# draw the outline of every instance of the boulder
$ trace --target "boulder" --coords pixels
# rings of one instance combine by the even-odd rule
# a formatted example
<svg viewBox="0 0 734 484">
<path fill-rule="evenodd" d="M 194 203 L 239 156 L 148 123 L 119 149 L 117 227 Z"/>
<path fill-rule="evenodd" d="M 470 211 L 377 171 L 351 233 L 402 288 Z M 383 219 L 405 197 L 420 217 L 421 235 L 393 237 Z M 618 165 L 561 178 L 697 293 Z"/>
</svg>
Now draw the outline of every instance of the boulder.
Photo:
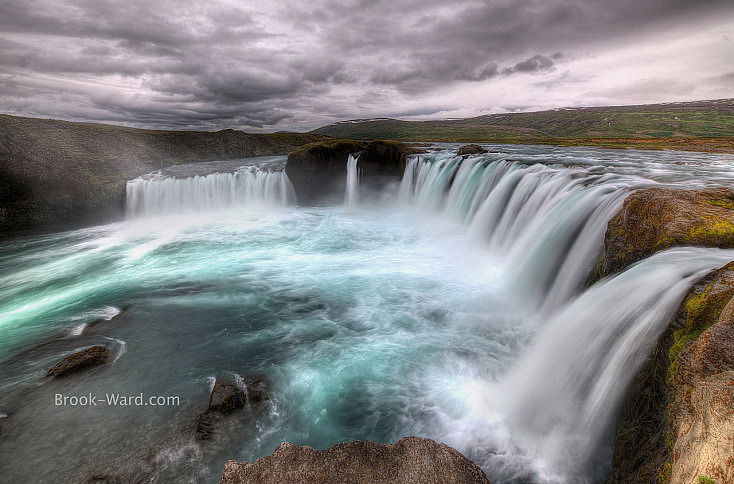
<svg viewBox="0 0 734 484">
<path fill-rule="evenodd" d="M 270 399 L 269 383 L 265 375 L 248 375 L 241 378 L 243 388 L 238 387 L 235 383 L 229 380 L 217 378 L 209 398 L 207 409 L 196 418 L 196 439 L 203 440 L 212 439 L 218 428 L 221 417 L 248 405 L 252 411 L 259 412 L 263 410 Z"/>
<path fill-rule="evenodd" d="M 479 145 L 475 144 L 469 144 L 460 147 L 457 154 L 460 156 L 478 154 L 483 154 L 488 152 Z"/>
<path fill-rule="evenodd" d="M 245 404 L 246 398 L 245 394 L 241 389 L 237 388 L 233 382 L 221 379 L 216 379 L 215 384 L 209 398 L 208 410 L 226 413 L 238 408 L 242 408 Z"/>
<path fill-rule="evenodd" d="M 478 466 L 451 447 L 418 437 L 406 437 L 393 444 L 382 444 L 365 441 L 359 441 L 337 444 L 326 450 L 319 451 L 309 447 L 302 447 L 287 443 L 280 444 L 271 455 L 250 463 L 230 460 L 226 464 L 220 484 L 269 483 L 286 484 L 290 483 L 341 482 L 372 484 L 387 483 L 460 483 L 465 484 L 489 482 L 484 473 Z"/>
<path fill-rule="evenodd" d="M 625 199 L 622 209 L 608 223 L 604 244 L 605 251 L 597 269 L 597 278 L 619 271 L 631 264 L 647 257 L 655 252 L 679 245 L 700 246 L 727 248 L 734 247 L 734 190 L 725 189 L 686 190 L 655 188 L 650 188 L 633 193 Z"/>
<path fill-rule="evenodd" d="M 83 369 L 104 364 L 107 360 L 111 353 L 107 347 L 101 345 L 97 345 L 85 349 L 68 356 L 52 367 L 47 373 L 46 377 L 52 376 L 59 377 L 73 373 Z"/>
</svg>

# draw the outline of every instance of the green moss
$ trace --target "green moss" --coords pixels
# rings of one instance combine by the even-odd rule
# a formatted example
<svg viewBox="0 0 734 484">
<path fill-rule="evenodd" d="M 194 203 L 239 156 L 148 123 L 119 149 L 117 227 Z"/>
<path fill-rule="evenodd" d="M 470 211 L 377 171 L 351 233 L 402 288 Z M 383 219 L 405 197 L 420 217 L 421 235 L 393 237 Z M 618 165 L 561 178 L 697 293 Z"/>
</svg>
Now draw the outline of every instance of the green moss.
<svg viewBox="0 0 734 484">
<path fill-rule="evenodd" d="M 698 476 L 698 481 L 696 481 L 700 484 L 714 484 L 714 480 L 711 478 L 707 476 L 701 475 Z"/>
<path fill-rule="evenodd" d="M 691 237 L 697 239 L 703 239 L 704 241 L 708 241 L 714 238 L 725 236 L 734 236 L 734 224 L 729 220 L 722 218 L 708 218 L 706 225 L 700 225 L 696 226 L 691 229 Z"/>
<path fill-rule="evenodd" d="M 717 206 L 731 210 L 734 210 L 734 201 L 726 199 L 709 199 L 708 202 L 711 205 Z"/>
<path fill-rule="evenodd" d="M 659 482 L 666 483 L 670 482 L 672 474 L 672 462 L 664 462 L 659 468 L 658 473 Z"/>
</svg>

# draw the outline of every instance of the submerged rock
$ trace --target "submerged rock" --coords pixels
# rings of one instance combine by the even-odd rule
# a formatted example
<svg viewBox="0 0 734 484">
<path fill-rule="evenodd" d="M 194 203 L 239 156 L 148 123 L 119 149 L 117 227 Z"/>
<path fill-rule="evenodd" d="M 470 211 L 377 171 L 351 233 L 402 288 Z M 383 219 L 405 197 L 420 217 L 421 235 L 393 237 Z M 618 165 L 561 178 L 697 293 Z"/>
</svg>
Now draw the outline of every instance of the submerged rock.
<svg viewBox="0 0 734 484">
<path fill-rule="evenodd" d="M 457 154 L 460 156 L 466 155 L 479 154 L 483 154 L 488 152 L 479 145 L 475 144 L 468 144 L 460 147 Z"/>
<path fill-rule="evenodd" d="M 620 212 L 609 221 L 605 237 L 605 252 L 597 270 L 597 277 L 602 277 L 620 270 L 658 251 L 679 245 L 718 247 L 725 248 L 734 247 L 734 190 L 722 189 L 688 190 L 652 188 L 636 192 L 627 197 Z"/>
<path fill-rule="evenodd" d="M 215 384 L 209 398 L 208 410 L 213 411 L 218 411 L 223 413 L 227 413 L 237 408 L 242 408 L 245 404 L 246 399 L 245 394 L 241 389 L 237 388 L 233 382 L 226 380 L 216 379 Z"/>
<path fill-rule="evenodd" d="M 52 376 L 57 377 L 64 376 L 68 374 L 76 372 L 80 370 L 100 365 L 105 363 L 110 355 L 110 350 L 106 347 L 101 345 L 97 345 L 85 349 L 68 356 L 52 367 L 47 373 L 46 377 Z"/>
<path fill-rule="evenodd" d="M 365 441 L 359 441 L 337 444 L 326 450 L 319 451 L 309 447 L 302 447 L 287 443 L 280 444 L 271 455 L 250 463 L 231 460 L 226 463 L 220 484 L 269 483 L 339 482 L 360 483 L 460 483 L 465 484 L 489 482 L 484 473 L 478 466 L 451 447 L 418 437 L 406 437 L 393 444 L 382 444 Z"/>
<path fill-rule="evenodd" d="M 261 412 L 270 398 L 269 384 L 265 375 L 248 375 L 241 378 L 243 388 L 238 387 L 235 383 L 229 380 L 217 378 L 209 398 L 207 409 L 197 417 L 195 437 L 200 440 L 208 440 L 213 438 L 219 426 L 221 417 L 248 405 L 252 411 Z"/>
</svg>

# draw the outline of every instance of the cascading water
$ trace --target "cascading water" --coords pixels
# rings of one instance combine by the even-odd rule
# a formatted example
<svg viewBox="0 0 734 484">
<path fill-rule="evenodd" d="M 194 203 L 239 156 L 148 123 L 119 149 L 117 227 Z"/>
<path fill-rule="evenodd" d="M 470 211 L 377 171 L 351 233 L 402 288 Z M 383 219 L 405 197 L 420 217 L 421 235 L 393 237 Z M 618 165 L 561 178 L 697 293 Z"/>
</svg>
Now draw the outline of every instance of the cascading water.
<svg viewBox="0 0 734 484">
<path fill-rule="evenodd" d="M 398 196 L 405 203 L 416 205 L 423 210 L 438 211 L 468 224 L 468 236 L 490 251 L 505 269 L 515 291 L 525 293 L 549 310 L 557 307 L 576 294 L 588 279 L 601 253 L 603 236 L 607 222 L 618 209 L 631 187 L 642 186 L 643 180 L 630 177 L 535 164 L 528 165 L 480 156 L 467 159 L 450 154 L 429 157 L 417 157 L 409 160 Z"/>
<path fill-rule="evenodd" d="M 285 206 L 295 202 L 295 194 L 291 183 L 284 172 L 262 170 L 256 167 L 245 167 L 233 173 L 215 173 L 182 178 L 152 175 L 129 181 L 126 186 L 126 213 L 128 217 L 134 217 L 200 211 L 247 205 Z"/>
<path fill-rule="evenodd" d="M 128 220 L 122 223 L 8 241 L 0 245 L 0 418 L 9 420 L 0 437 L 0 467 L 11 482 L 82 481 L 99 474 L 134 476 L 127 480 L 218 482 L 227 459 L 255 461 L 285 441 L 322 449 L 344 440 L 394 441 L 405 435 L 426 436 L 453 446 L 483 467 L 493 483 L 602 482 L 609 462 L 609 429 L 620 399 L 640 363 L 694 279 L 734 258 L 732 251 L 683 248 L 664 252 L 583 290 L 601 252 L 605 225 L 630 190 L 656 184 L 690 187 L 733 183 L 731 156 L 689 153 L 683 161 L 677 153 L 517 146 L 493 146 L 501 152 L 458 158 L 455 145 L 410 158 L 394 204 L 364 205 L 357 209 L 291 206 L 293 191 L 281 168 L 285 157 L 177 167 L 177 171 L 131 181 L 128 186 Z M 191 423 L 206 406 L 211 378 L 244 373 L 265 373 L 272 384 L 272 411 L 219 435 L 217 442 L 191 443 Z M 52 405 L 54 392 L 82 395 L 88 392 L 179 396 L 180 407 L 79 408 Z M 93 344 L 107 344 L 117 353 L 113 362 L 62 382 L 44 378 L 49 367 L 71 352 Z M 348 160 L 352 182 L 358 179 L 357 158 Z"/>
<path fill-rule="evenodd" d="M 629 385 L 642 364 L 651 353 L 662 331 L 671 320 L 692 284 L 712 270 L 734 260 L 734 251 L 693 248 L 676 248 L 654 255 L 620 274 L 594 285 L 562 310 L 551 316 L 519 361 L 517 369 L 509 373 L 503 386 L 507 401 L 508 427 L 515 440 L 535 458 L 539 474 L 553 482 L 594 482 L 604 479 L 610 455 L 604 446 L 609 440 L 616 411 Z"/>
<path fill-rule="evenodd" d="M 350 154 L 347 163 L 347 176 L 344 202 L 345 206 L 351 208 L 355 207 L 359 202 L 359 169 L 357 165 L 359 155 Z"/>
</svg>

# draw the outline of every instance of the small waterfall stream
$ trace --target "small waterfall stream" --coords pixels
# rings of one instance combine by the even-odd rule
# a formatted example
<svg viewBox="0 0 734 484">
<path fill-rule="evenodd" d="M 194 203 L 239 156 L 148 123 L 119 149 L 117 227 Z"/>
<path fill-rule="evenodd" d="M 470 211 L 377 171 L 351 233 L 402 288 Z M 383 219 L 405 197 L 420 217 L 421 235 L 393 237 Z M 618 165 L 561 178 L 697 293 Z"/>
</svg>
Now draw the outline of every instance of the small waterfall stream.
<svg viewBox="0 0 734 484">
<path fill-rule="evenodd" d="M 350 154 L 347 163 L 347 176 L 344 201 L 345 206 L 349 208 L 354 208 L 359 202 L 359 169 L 357 165 L 359 155 Z"/>
</svg>

